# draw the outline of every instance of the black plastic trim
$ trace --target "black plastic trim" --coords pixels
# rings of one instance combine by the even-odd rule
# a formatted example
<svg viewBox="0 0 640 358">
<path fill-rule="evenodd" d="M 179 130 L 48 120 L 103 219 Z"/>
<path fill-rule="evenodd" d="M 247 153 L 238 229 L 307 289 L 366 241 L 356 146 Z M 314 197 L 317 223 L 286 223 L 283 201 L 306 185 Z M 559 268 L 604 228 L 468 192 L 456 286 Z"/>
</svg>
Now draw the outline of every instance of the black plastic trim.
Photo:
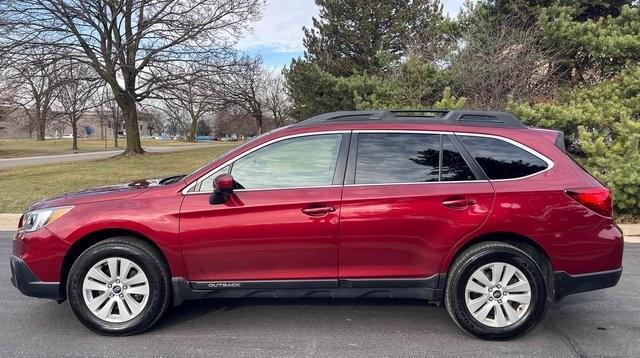
<svg viewBox="0 0 640 358">
<path fill-rule="evenodd" d="M 11 278 L 11 283 L 22 293 L 28 296 L 40 298 L 54 299 L 59 301 L 63 299 L 61 293 L 59 282 L 43 282 L 39 280 L 24 261 L 18 257 L 14 256 L 10 256 Z"/>
<path fill-rule="evenodd" d="M 362 298 L 366 297 L 381 298 L 409 298 L 440 302 L 443 296 L 446 274 L 439 274 L 426 278 L 361 279 L 321 280 L 287 280 L 265 281 L 235 281 L 189 282 L 181 277 L 172 278 L 173 294 L 174 305 L 178 305 L 188 300 L 211 298 L 235 298 L 252 297 L 275 298 L 296 298 L 313 297 L 336 298 Z"/>
<path fill-rule="evenodd" d="M 193 289 L 200 290 L 225 289 L 279 289 L 302 288 L 338 288 L 338 280 L 275 280 L 273 281 L 205 281 L 192 281 L 190 284 Z"/>
<path fill-rule="evenodd" d="M 565 136 L 564 132 L 560 131 L 557 131 L 558 134 L 555 141 L 555 145 L 564 153 L 568 153 L 566 148 L 565 141 Z"/>
<path fill-rule="evenodd" d="M 357 162 L 357 152 L 359 132 L 352 132 L 351 137 L 348 157 L 345 176 L 344 184 L 346 185 L 355 183 L 355 174 Z"/>
<path fill-rule="evenodd" d="M 421 109 L 419 110 L 397 111 L 343 111 L 327 113 L 312 117 L 297 124 L 294 126 L 300 126 L 331 122 L 362 122 L 366 123 L 377 122 L 398 122 L 445 123 L 457 125 L 465 125 L 508 128 L 527 128 L 515 115 L 505 112 L 458 110 L 445 111 L 439 110 Z"/>
<path fill-rule="evenodd" d="M 343 185 L 344 181 L 347 162 L 349 151 L 351 132 L 347 133 L 344 133 L 343 132 L 339 151 L 333 179 L 332 185 Z"/>
<path fill-rule="evenodd" d="M 451 135 L 447 135 L 450 139 L 458 151 L 462 156 L 467 165 L 471 170 L 477 180 L 488 180 L 488 177 L 477 162 L 470 153 L 458 137 L 454 134 L 449 134 Z"/>
<path fill-rule="evenodd" d="M 609 288 L 617 285 L 622 273 L 622 268 L 613 270 L 577 275 L 571 275 L 563 271 L 554 272 L 554 301 L 558 301 L 568 295 L 602 289 Z"/>
<path fill-rule="evenodd" d="M 427 278 L 405 279 L 407 278 L 377 279 L 343 279 L 339 280 L 339 286 L 342 288 L 389 288 L 412 287 L 438 288 L 439 275 L 435 275 Z"/>
</svg>

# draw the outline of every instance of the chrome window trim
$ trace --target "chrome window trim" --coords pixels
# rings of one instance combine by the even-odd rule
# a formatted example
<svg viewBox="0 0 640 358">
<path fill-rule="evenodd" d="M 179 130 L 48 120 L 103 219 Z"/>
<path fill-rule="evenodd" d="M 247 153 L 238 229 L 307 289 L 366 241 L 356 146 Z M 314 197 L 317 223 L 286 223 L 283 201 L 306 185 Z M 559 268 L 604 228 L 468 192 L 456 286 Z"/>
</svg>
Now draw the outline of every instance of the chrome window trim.
<svg viewBox="0 0 640 358">
<path fill-rule="evenodd" d="M 214 173 L 235 161 L 253 152 L 273 143 L 292 138 L 302 137 L 315 135 L 328 134 L 361 133 L 405 133 L 428 134 L 439 134 L 463 136 L 486 137 L 501 140 L 524 150 L 544 161 L 548 165 L 544 170 L 525 176 L 516 178 L 487 180 L 444 181 L 424 182 L 407 182 L 385 183 L 353 184 L 347 184 L 341 185 L 349 187 L 372 186 L 397 185 L 451 184 L 460 183 L 475 183 L 498 182 L 511 181 L 525 179 L 546 172 L 553 168 L 555 164 L 552 160 L 535 150 L 523 144 L 511 139 L 498 135 L 452 131 L 417 130 L 371 129 L 372 130 L 363 129 L 361 130 L 346 130 L 318 131 L 296 134 L 280 137 L 264 143 L 229 160 L 211 170 L 190 184 L 182 190 L 182 195 L 205 194 L 210 194 L 212 191 L 189 191 Z M 236 189 L 235 192 L 249 192 L 254 191 L 277 190 L 311 189 L 316 188 L 328 188 L 340 186 L 340 185 L 327 185 L 323 186 L 310 186 L 302 187 L 243 189 Z"/>
<path fill-rule="evenodd" d="M 547 164 L 547 168 L 543 170 L 524 176 L 515 178 L 501 179 L 489 179 L 490 182 L 504 182 L 509 181 L 520 180 L 528 178 L 541 174 L 550 170 L 555 166 L 555 163 L 549 158 L 537 151 L 521 143 L 511 139 L 504 137 L 496 135 L 475 133 L 455 132 L 455 135 L 460 136 L 485 137 L 504 141 L 526 151 L 535 156 L 539 159 L 543 161 Z M 469 153 L 472 157 L 474 156 L 470 153 Z M 462 144 L 464 145 L 464 141 Z"/>
<path fill-rule="evenodd" d="M 195 191 L 191 192 L 189 191 L 200 183 L 209 178 L 214 173 L 235 161 L 238 160 L 247 155 L 262 148 L 274 143 L 293 138 L 326 134 L 341 134 L 350 133 L 350 130 L 335 130 L 331 131 L 318 131 L 294 134 L 276 138 L 255 147 L 227 161 L 211 170 L 190 184 L 181 191 L 183 195 L 201 194 L 206 193 L 210 193 L 213 191 Z M 235 189 L 234 191 L 240 192 L 241 191 L 272 190 L 281 189 L 279 190 L 288 189 L 293 189 L 321 187 L 333 187 L 339 185 L 330 185 L 328 186 L 293 187 L 281 188 L 270 188 L 248 189 Z"/>
<path fill-rule="evenodd" d="M 394 129 L 386 130 L 369 130 L 365 129 L 363 130 L 353 130 L 352 133 L 396 133 L 419 134 L 440 134 L 451 135 L 456 132 L 450 131 L 427 130 L 392 130 Z"/>
<path fill-rule="evenodd" d="M 474 180 L 452 181 L 442 181 L 420 182 L 401 182 L 379 183 L 372 183 L 350 184 L 345 184 L 344 187 L 351 187 L 374 186 L 397 185 L 416 185 L 439 184 L 448 184 L 471 183 L 488 183 L 489 180 L 480 179 L 482 180 Z"/>
</svg>

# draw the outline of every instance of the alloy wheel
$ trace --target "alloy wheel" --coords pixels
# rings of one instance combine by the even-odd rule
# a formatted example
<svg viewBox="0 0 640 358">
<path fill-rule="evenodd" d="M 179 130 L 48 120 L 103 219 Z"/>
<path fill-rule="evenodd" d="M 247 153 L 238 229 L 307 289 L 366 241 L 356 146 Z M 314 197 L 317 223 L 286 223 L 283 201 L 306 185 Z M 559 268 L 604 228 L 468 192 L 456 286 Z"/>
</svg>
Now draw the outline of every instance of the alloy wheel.
<svg viewBox="0 0 640 358">
<path fill-rule="evenodd" d="M 465 288 L 465 299 L 466 307 L 474 318 L 482 324 L 491 327 L 502 328 L 514 324 L 523 318 L 527 312 L 531 302 L 531 286 L 528 280 L 521 270 L 510 264 L 502 262 L 494 262 L 482 266 L 473 272 L 469 278 Z"/>
<path fill-rule="evenodd" d="M 130 321 L 141 313 L 147 304 L 149 297 L 149 281 L 146 274 L 134 261 L 121 257 L 110 257 L 100 261 L 91 267 L 85 276 L 82 287 L 84 302 L 93 315 L 107 322 L 120 323 Z"/>
</svg>

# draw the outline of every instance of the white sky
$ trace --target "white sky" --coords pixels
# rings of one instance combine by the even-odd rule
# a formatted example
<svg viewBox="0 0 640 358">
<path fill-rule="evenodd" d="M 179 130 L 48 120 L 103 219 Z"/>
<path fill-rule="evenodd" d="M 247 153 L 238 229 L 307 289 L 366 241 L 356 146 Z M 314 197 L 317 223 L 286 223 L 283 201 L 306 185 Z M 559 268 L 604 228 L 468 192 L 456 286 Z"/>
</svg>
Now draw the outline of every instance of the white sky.
<svg viewBox="0 0 640 358">
<path fill-rule="evenodd" d="M 263 11 L 261 20 L 253 25 L 253 31 L 240 40 L 236 47 L 253 55 L 260 54 L 268 65 L 280 67 L 289 63 L 291 59 L 302 55 L 304 48 L 302 42 L 303 37 L 302 26 L 312 26 L 312 17 L 317 16 L 318 9 L 313 0 L 267 0 L 267 4 Z M 455 16 L 459 11 L 465 0 L 442 0 L 444 11 L 451 16 Z"/>
</svg>

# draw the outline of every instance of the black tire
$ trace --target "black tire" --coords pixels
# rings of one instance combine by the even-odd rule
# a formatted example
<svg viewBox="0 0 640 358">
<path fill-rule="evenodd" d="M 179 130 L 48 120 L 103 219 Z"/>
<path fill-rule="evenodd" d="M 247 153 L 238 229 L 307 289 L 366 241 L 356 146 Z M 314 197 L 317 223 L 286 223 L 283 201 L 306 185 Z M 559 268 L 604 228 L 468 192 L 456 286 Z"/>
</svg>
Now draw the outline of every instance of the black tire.
<svg viewBox="0 0 640 358">
<path fill-rule="evenodd" d="M 169 272 L 161 255 L 153 246 L 139 239 L 132 237 L 115 237 L 101 241 L 85 250 L 76 260 L 70 270 L 67 282 L 67 295 L 73 312 L 83 325 L 95 332 L 103 335 L 120 336 L 132 335 L 148 330 L 157 322 L 169 307 L 171 299 L 171 288 Z M 96 264 L 109 257 L 122 257 L 132 261 L 139 266 L 147 277 L 149 285 L 149 295 L 147 303 L 143 310 L 131 320 L 122 323 L 110 322 L 101 319 L 92 313 L 85 303 L 82 290 L 83 281 L 88 271 Z"/>
<path fill-rule="evenodd" d="M 449 272 L 445 292 L 445 305 L 454 322 L 464 331 L 478 338 L 491 340 L 508 339 L 516 337 L 533 328 L 543 318 L 546 307 L 546 288 L 544 275 L 540 267 L 529 254 L 517 247 L 506 243 L 498 242 L 485 242 L 473 246 L 467 249 L 455 260 Z M 481 267 L 492 262 L 504 262 L 514 266 L 521 271 L 529 282 L 531 290 L 531 301 L 525 314 L 516 322 L 505 327 L 492 327 L 484 324 L 474 318 L 465 302 L 465 290 L 466 284 L 472 274 Z"/>
</svg>

